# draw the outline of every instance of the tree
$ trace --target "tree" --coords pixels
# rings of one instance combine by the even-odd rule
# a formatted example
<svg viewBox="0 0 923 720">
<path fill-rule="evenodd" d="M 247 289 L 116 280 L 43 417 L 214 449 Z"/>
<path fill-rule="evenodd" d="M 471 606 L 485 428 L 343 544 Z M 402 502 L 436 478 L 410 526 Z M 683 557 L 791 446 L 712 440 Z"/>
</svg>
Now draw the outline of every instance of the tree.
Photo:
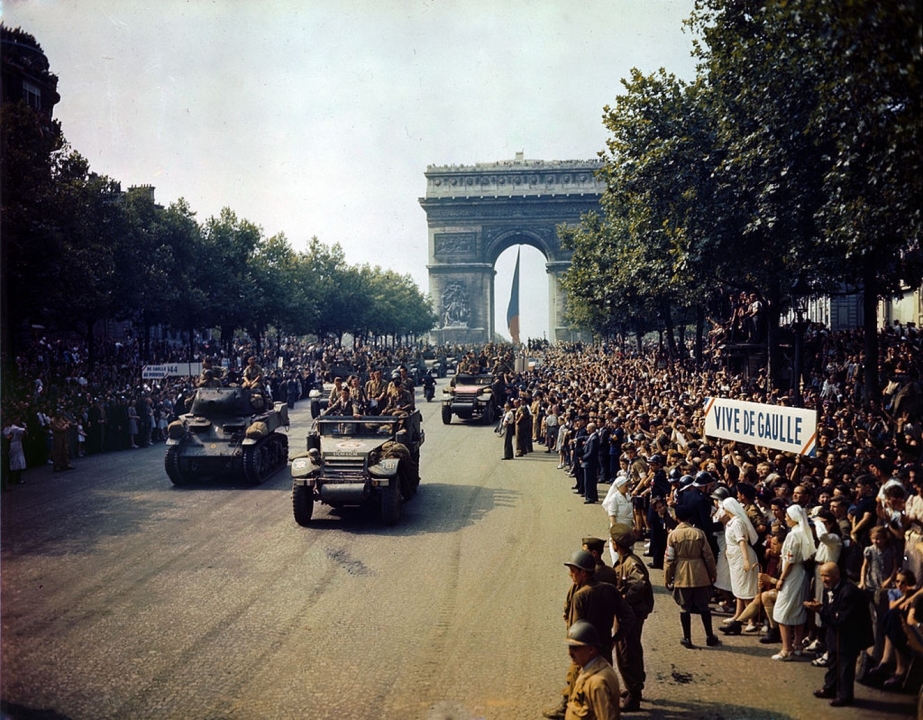
<svg viewBox="0 0 923 720">
<path fill-rule="evenodd" d="M 864 298 L 865 340 L 865 382 L 870 399 L 880 398 L 877 334 L 877 300 L 897 297 L 907 288 L 918 287 L 923 280 L 921 253 L 923 178 L 920 135 L 923 99 L 920 78 L 922 9 L 918 2 L 895 0 L 872 2 L 865 0 L 844 4 L 813 2 L 809 8 L 818 26 L 826 28 L 823 44 L 836 63 L 817 63 L 819 98 L 811 127 L 824 145 L 833 147 L 834 160 L 824 178 L 824 201 L 817 214 L 827 245 L 825 260 L 828 277 L 835 283 L 861 286 Z"/>
<path fill-rule="evenodd" d="M 10 347 L 10 328 L 19 328 L 23 323 L 47 321 L 45 291 L 49 287 L 54 269 L 48 260 L 60 254 L 59 243 L 61 238 L 54 221 L 60 216 L 55 176 L 64 143 L 58 123 L 53 122 L 53 132 L 48 132 L 38 114 L 23 102 L 1 104 L 0 109 L 0 200 L 2 207 L 0 214 L 0 284 L 4 347 Z"/>
<path fill-rule="evenodd" d="M 230 208 L 223 208 L 217 218 L 213 217 L 206 221 L 202 230 L 202 256 L 199 260 L 197 279 L 206 295 L 206 315 L 210 320 L 210 325 L 221 328 L 221 338 L 228 355 L 234 332 L 239 328 L 261 326 L 266 312 L 266 289 L 254 281 L 252 260 L 257 252 L 262 239 L 262 230 L 254 224 L 238 217 Z M 258 333 L 255 338 L 258 351 L 260 349 L 261 337 Z"/>
</svg>

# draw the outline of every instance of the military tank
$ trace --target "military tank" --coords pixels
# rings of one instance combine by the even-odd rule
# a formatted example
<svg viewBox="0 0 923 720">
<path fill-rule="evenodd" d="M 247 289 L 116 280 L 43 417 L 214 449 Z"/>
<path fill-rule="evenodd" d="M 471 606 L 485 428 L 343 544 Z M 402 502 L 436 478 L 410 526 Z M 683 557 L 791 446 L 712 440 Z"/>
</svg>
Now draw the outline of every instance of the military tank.
<svg viewBox="0 0 923 720">
<path fill-rule="evenodd" d="M 243 477 L 248 484 L 257 485 L 286 465 L 288 460 L 288 436 L 276 431 L 289 426 L 287 404 L 273 401 L 259 392 L 238 387 L 202 387 L 197 389 L 187 412 L 169 425 L 165 463 L 166 473 L 175 486 L 214 476 L 223 475 Z"/>
</svg>

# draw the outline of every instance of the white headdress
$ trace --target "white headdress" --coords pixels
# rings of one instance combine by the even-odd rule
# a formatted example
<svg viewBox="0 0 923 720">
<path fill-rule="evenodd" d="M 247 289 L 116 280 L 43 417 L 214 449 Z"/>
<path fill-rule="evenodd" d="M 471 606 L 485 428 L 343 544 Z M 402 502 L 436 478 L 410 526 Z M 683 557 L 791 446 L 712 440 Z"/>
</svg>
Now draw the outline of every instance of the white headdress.
<svg viewBox="0 0 923 720">
<path fill-rule="evenodd" d="M 751 545 L 757 542 L 758 535 L 751 521 L 747 515 L 744 509 L 735 498 L 729 497 L 723 500 L 721 504 L 724 509 L 733 516 L 741 520 L 745 528 Z"/>
<path fill-rule="evenodd" d="M 800 533 L 800 536 L 796 539 L 800 542 L 803 559 L 807 560 L 814 556 L 816 549 L 807 513 L 800 505 L 794 504 L 788 507 L 786 511 L 787 516 L 796 521 L 799 525 L 791 530 L 794 533 Z"/>
</svg>

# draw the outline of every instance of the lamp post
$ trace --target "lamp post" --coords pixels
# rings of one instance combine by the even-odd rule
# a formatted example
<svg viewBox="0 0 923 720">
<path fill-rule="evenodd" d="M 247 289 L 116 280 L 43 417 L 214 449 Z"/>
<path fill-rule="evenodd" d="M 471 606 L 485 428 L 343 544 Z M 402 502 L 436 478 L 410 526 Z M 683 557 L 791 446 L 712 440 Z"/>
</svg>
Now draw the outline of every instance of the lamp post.
<svg viewBox="0 0 923 720">
<path fill-rule="evenodd" d="M 794 337 L 793 376 L 794 403 L 796 407 L 803 407 L 802 383 L 803 367 L 803 350 L 804 334 L 807 327 L 805 316 L 810 288 L 803 276 L 799 275 L 791 289 L 792 304 L 795 312 L 795 322 L 793 323 Z"/>
</svg>

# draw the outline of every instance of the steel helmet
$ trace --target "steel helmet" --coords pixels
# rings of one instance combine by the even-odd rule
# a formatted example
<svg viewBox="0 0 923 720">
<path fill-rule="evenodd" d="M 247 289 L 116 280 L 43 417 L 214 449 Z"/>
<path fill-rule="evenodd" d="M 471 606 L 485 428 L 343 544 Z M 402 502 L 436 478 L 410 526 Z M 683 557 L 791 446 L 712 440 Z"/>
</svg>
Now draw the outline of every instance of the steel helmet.
<svg viewBox="0 0 923 720">
<path fill-rule="evenodd" d="M 663 457 L 660 453 L 655 453 L 648 458 L 648 463 L 656 463 L 662 467 L 666 464 Z"/>
<path fill-rule="evenodd" d="M 681 490 L 690 486 L 691 486 L 694 481 L 693 476 L 686 474 L 688 475 L 683 475 L 680 479 L 679 484 Z"/>
<path fill-rule="evenodd" d="M 668 475 L 669 480 L 676 482 L 681 480 L 682 476 L 682 472 L 678 467 L 674 467 Z"/>
<path fill-rule="evenodd" d="M 727 499 L 730 495 L 728 488 L 722 485 L 717 486 L 711 494 L 711 498 L 720 501 Z"/>
<path fill-rule="evenodd" d="M 693 484 L 694 487 L 705 487 L 709 484 L 715 481 L 715 479 L 710 472 L 703 470 L 696 474 Z"/>
<path fill-rule="evenodd" d="M 564 563 L 566 566 L 570 566 L 587 571 L 594 571 L 596 566 L 595 558 L 588 552 L 582 549 L 574 552 L 571 557 L 571 561 Z"/>
<path fill-rule="evenodd" d="M 578 620 L 572 624 L 568 630 L 567 636 L 565 642 L 571 646 L 594 646 L 598 647 L 601 645 L 599 635 L 593 625 L 589 622 L 585 620 Z"/>
</svg>

